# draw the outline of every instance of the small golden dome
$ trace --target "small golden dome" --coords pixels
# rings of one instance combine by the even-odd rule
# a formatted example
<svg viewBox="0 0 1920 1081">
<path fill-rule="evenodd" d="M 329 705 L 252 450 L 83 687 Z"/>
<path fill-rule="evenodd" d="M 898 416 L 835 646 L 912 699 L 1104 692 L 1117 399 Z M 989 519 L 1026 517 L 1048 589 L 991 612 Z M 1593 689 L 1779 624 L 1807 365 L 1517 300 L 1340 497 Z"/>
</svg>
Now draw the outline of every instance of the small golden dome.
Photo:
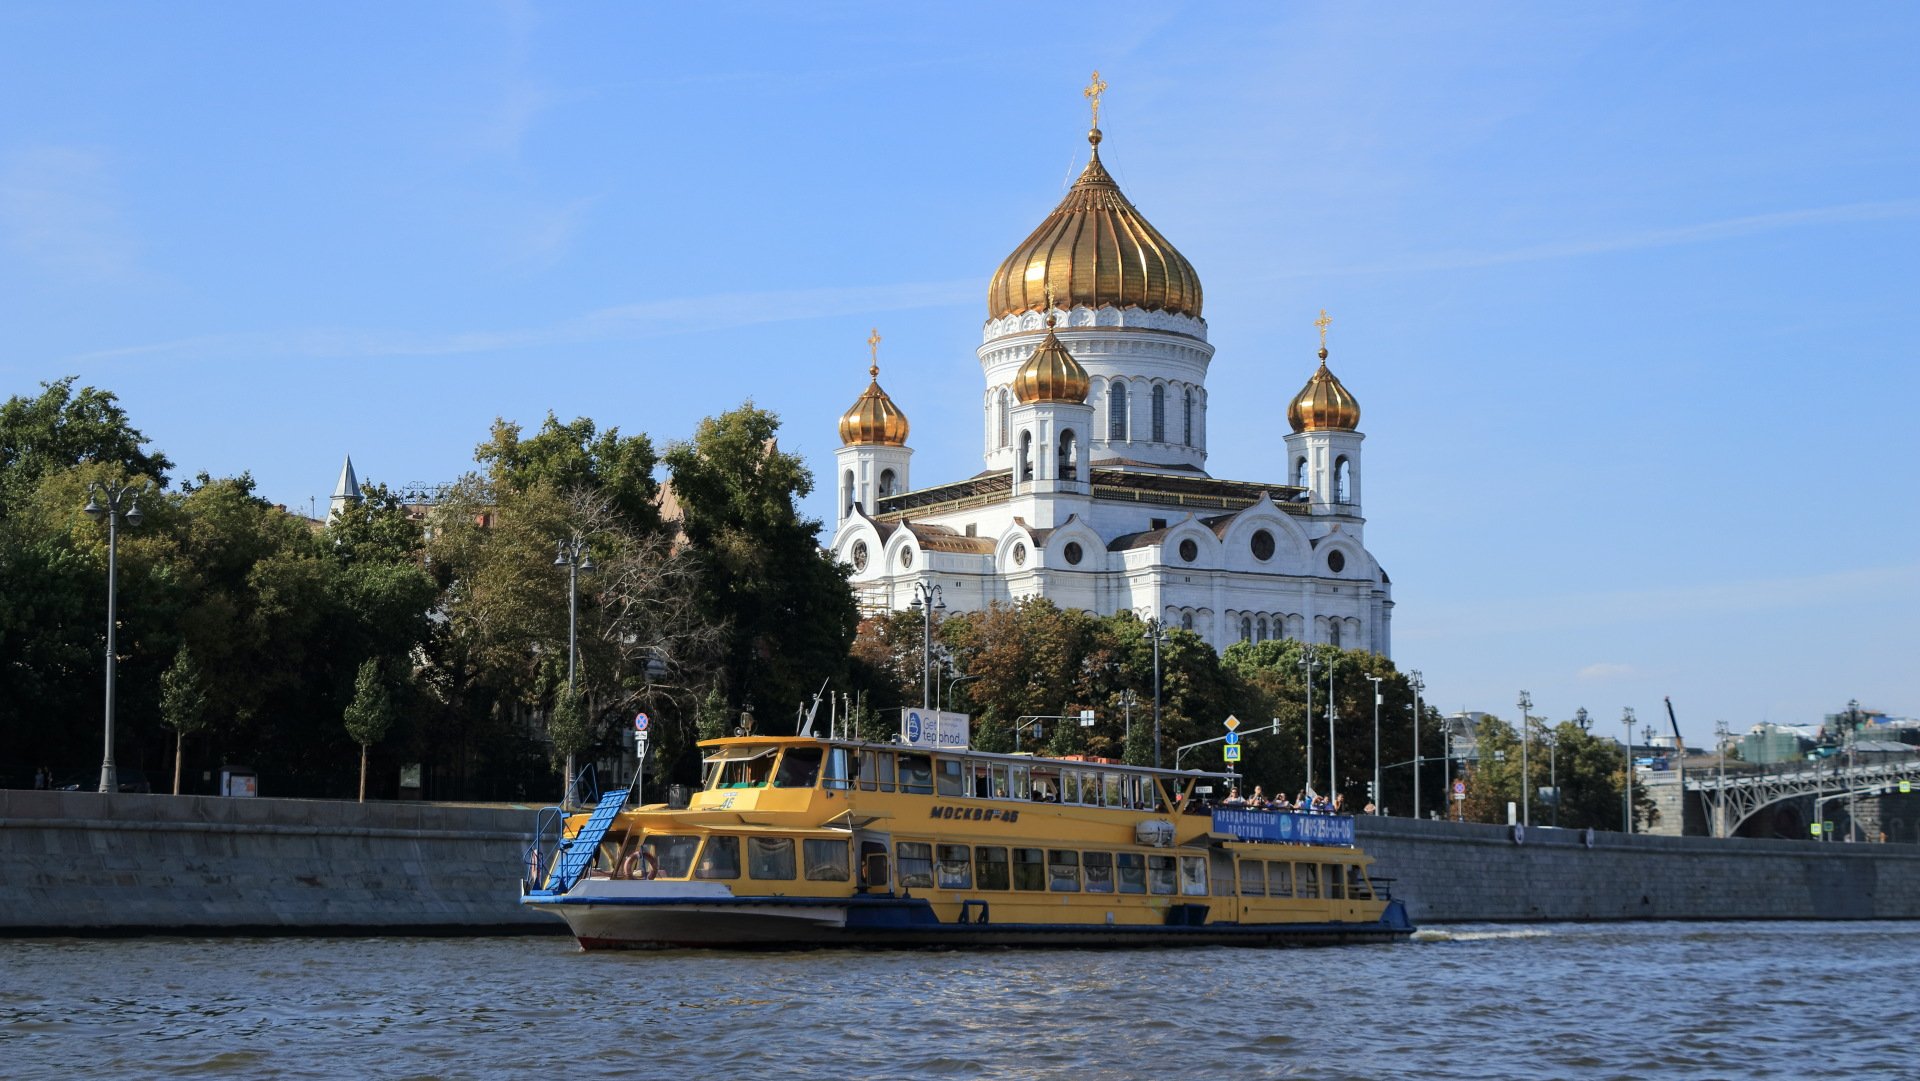
<svg viewBox="0 0 1920 1081">
<path fill-rule="evenodd" d="M 1052 402 L 1084 403 L 1090 391 L 1090 377 L 1087 371 L 1056 337 L 1053 328 L 1053 316 L 1048 314 L 1046 336 L 1015 375 L 1012 385 L 1015 396 L 1021 403 Z"/>
<path fill-rule="evenodd" d="M 870 384 L 839 421 L 839 433 L 845 445 L 872 445 L 905 446 L 909 431 L 908 419 L 877 382 L 877 362 L 870 367 Z"/>
<path fill-rule="evenodd" d="M 1089 164 L 1056 209 L 1001 263 L 989 286 L 988 319 L 1033 310 L 1044 310 L 1046 285 L 1050 282 L 1065 308 L 1133 307 L 1179 313 L 1199 318 L 1202 306 L 1202 288 L 1194 267 L 1129 203 L 1099 159 L 1098 146 L 1103 136 L 1097 127 L 1088 133 L 1093 150 Z"/>
<path fill-rule="evenodd" d="M 1356 399 L 1331 372 L 1326 363 L 1328 352 L 1324 346 L 1319 351 L 1320 365 L 1302 390 L 1291 402 L 1288 409 L 1288 418 L 1294 432 L 1313 430 L 1356 430 L 1360 419 L 1360 409 Z"/>
</svg>

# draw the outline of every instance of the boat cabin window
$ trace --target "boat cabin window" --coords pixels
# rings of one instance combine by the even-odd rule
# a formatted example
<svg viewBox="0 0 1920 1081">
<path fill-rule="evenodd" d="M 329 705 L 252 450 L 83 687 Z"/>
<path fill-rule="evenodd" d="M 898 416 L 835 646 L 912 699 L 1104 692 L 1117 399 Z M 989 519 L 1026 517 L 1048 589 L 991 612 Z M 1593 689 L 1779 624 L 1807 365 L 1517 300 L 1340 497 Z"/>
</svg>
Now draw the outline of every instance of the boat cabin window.
<svg viewBox="0 0 1920 1081">
<path fill-rule="evenodd" d="M 901 791 L 909 793 L 928 794 L 933 793 L 932 766 L 930 756 L 923 754 L 900 754 L 899 759 L 899 783 Z"/>
<path fill-rule="evenodd" d="M 963 760 L 948 758 L 936 759 L 938 794 L 946 796 L 961 796 L 967 794 L 964 764 Z"/>
<path fill-rule="evenodd" d="M 847 881 L 849 877 L 848 860 L 849 846 L 847 841 L 835 839 L 806 839 L 803 843 L 806 878 L 810 881 Z"/>
<path fill-rule="evenodd" d="M 1122 852 L 1115 855 L 1118 874 L 1119 892 L 1125 894 L 1142 894 L 1147 893 L 1145 855 L 1141 853 Z"/>
<path fill-rule="evenodd" d="M 966 890 L 972 888 L 972 867 L 969 847 L 965 845 L 942 844 L 937 846 L 936 872 L 939 888 Z"/>
<path fill-rule="evenodd" d="M 739 837 L 723 835 L 712 835 L 707 838 L 694 873 L 697 879 L 734 879 L 740 877 Z"/>
<path fill-rule="evenodd" d="M 1078 771 L 1068 770 L 1063 770 L 1060 775 L 1060 791 L 1059 802 L 1067 804 L 1077 804 L 1081 802 L 1080 777 Z"/>
<path fill-rule="evenodd" d="M 978 889 L 1005 890 L 1009 888 L 1010 880 L 1007 848 L 998 846 L 977 846 L 974 851 Z"/>
<path fill-rule="evenodd" d="M 1315 899 L 1319 898 L 1318 875 L 1318 866 L 1314 864 L 1303 863 L 1297 865 L 1297 895 L 1302 898 Z"/>
<path fill-rule="evenodd" d="M 890 752 L 867 749 L 861 751 L 861 763 L 859 773 L 859 788 L 865 791 L 894 791 L 895 762 L 894 755 Z"/>
<path fill-rule="evenodd" d="M 1086 852 L 1083 863 L 1085 879 L 1085 890 L 1090 893 L 1114 893 L 1113 864 L 1113 854 L 1106 852 Z"/>
<path fill-rule="evenodd" d="M 655 869 L 655 877 L 665 879 L 684 879 L 688 877 L 699 843 L 699 837 L 654 835 L 646 838 L 642 845 Z"/>
<path fill-rule="evenodd" d="M 1169 895 L 1175 893 L 1176 886 L 1175 857 L 1168 855 L 1148 855 L 1149 886 L 1152 893 Z"/>
<path fill-rule="evenodd" d="M 708 760 L 708 789 L 729 789 L 762 787 L 767 783 L 773 767 L 775 751 L 771 748 L 761 749 L 730 747 L 724 748 L 714 757 Z"/>
<path fill-rule="evenodd" d="M 1014 848 L 1012 852 L 1013 856 L 1013 887 L 1019 890 L 1043 890 L 1045 886 L 1044 852 L 1037 848 Z"/>
<path fill-rule="evenodd" d="M 1011 767 L 1011 798 L 1023 800 L 1030 798 L 1032 794 L 1031 775 L 1031 766 L 1016 764 Z"/>
<path fill-rule="evenodd" d="M 1134 804 L 1132 800 L 1123 800 L 1121 792 L 1121 775 L 1116 773 L 1103 773 L 1102 777 L 1103 797 L 1106 806 L 1113 807 L 1130 807 Z"/>
<path fill-rule="evenodd" d="M 1243 860 L 1240 865 L 1241 895 L 1248 897 L 1264 897 L 1266 893 L 1266 882 L 1265 863 L 1255 860 Z"/>
<path fill-rule="evenodd" d="M 748 841 L 748 873 L 750 878 L 765 880 L 791 880 L 795 878 L 795 864 L 793 838 L 776 838 L 750 837 Z"/>
<path fill-rule="evenodd" d="M 1340 865 L 1327 864 L 1325 868 L 1324 876 L 1328 899 L 1345 899 L 1345 879 Z"/>
<path fill-rule="evenodd" d="M 1373 898 L 1373 893 L 1369 879 L 1358 865 L 1352 865 L 1347 868 L 1348 896 L 1353 899 L 1360 900 L 1369 900 Z"/>
<path fill-rule="evenodd" d="M 774 786 L 784 788 L 813 788 L 819 774 L 823 749 L 818 746 L 797 746 L 787 748 L 782 754 L 778 771 L 775 776 Z"/>
<path fill-rule="evenodd" d="M 930 889 L 934 885 L 933 871 L 932 848 L 931 844 L 905 841 L 896 844 L 896 861 L 901 888 L 921 887 Z"/>
<path fill-rule="evenodd" d="M 1181 861 L 1181 892 L 1185 895 L 1205 895 L 1207 891 L 1206 858 L 1202 856 L 1182 856 Z"/>
<path fill-rule="evenodd" d="M 1287 862 L 1268 862 L 1268 879 L 1271 895 L 1278 898 L 1292 897 L 1292 865 Z"/>
<path fill-rule="evenodd" d="M 853 749 L 835 746 L 827 748 L 824 788 L 844 790 L 852 788 L 853 784 L 852 778 L 855 764 Z"/>
<path fill-rule="evenodd" d="M 992 786 L 992 798 L 1003 799 L 1010 798 L 1009 771 L 1008 766 L 1004 764 L 995 764 L 990 767 Z"/>
<path fill-rule="evenodd" d="M 1224 850 L 1216 849 L 1208 852 L 1208 870 L 1212 885 L 1212 892 L 1217 896 L 1233 896 L 1236 891 L 1236 881 L 1233 856 Z"/>
<path fill-rule="evenodd" d="M 1060 802 L 1060 778 L 1057 773 L 1036 768 L 1031 771 L 1031 800 L 1041 802 Z"/>
<path fill-rule="evenodd" d="M 1058 850 L 1048 850 L 1048 867 L 1049 889 L 1058 892 L 1080 892 L 1079 864 L 1079 855 L 1078 851 Z"/>
</svg>

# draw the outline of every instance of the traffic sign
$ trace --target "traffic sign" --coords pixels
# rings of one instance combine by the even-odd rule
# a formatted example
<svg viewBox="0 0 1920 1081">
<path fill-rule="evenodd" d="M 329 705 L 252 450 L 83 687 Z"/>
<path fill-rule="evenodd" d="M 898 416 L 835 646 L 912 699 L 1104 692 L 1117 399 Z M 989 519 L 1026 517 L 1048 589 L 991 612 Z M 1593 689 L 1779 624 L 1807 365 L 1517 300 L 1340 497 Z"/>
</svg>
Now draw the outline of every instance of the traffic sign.
<svg viewBox="0 0 1920 1081">
<path fill-rule="evenodd" d="M 1241 747 L 1237 744 L 1228 744 L 1223 747 L 1224 759 L 1227 762 L 1237 762 L 1241 760 Z"/>
<path fill-rule="evenodd" d="M 634 719 L 634 727 L 636 732 L 643 733 L 648 731 L 650 723 L 650 717 L 644 712 L 639 712 Z"/>
<path fill-rule="evenodd" d="M 1466 787 L 1463 781 L 1455 781 L 1452 786 L 1453 792 L 1457 795 L 1464 795 Z"/>
<path fill-rule="evenodd" d="M 1912 782 L 1909 780 L 1901 780 L 1899 783 L 1899 791 L 1903 794 L 1908 794 L 1912 792 Z"/>
<path fill-rule="evenodd" d="M 1228 732 L 1225 737 L 1225 743 L 1231 746 L 1239 744 L 1239 737 L 1237 732 Z"/>
<path fill-rule="evenodd" d="M 1241 723 L 1236 716 L 1230 715 L 1224 722 L 1224 726 L 1231 732 L 1237 730 Z"/>
</svg>

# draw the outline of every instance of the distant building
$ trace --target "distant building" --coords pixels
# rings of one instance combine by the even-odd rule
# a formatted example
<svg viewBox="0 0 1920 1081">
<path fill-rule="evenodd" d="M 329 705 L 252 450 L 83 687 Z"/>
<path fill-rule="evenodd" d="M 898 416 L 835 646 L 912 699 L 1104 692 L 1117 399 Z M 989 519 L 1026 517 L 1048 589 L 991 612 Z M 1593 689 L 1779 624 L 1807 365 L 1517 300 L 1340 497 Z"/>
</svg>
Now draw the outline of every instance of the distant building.
<svg viewBox="0 0 1920 1081">
<path fill-rule="evenodd" d="M 1756 724 L 1737 743 L 1737 754 L 1742 761 L 1759 765 L 1767 765 L 1800 760 L 1813 743 L 1791 727 L 1768 723 Z"/>
</svg>

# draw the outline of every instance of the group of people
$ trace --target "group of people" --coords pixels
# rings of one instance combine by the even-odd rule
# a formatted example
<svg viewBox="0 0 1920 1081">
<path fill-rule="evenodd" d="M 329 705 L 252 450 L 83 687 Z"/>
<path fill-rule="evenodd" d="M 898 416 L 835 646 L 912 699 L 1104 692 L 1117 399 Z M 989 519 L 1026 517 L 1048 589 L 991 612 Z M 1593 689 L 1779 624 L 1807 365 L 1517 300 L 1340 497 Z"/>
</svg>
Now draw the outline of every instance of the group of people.
<svg viewBox="0 0 1920 1081">
<path fill-rule="evenodd" d="M 1265 794 L 1262 786 L 1256 785 L 1250 796 L 1243 796 L 1237 787 L 1233 788 L 1219 806 L 1226 808 L 1336 814 L 1344 813 L 1344 797 L 1337 794 L 1331 797 L 1316 794 L 1310 789 L 1303 789 L 1295 800 L 1289 801 L 1283 790 L 1270 798 Z"/>
</svg>

